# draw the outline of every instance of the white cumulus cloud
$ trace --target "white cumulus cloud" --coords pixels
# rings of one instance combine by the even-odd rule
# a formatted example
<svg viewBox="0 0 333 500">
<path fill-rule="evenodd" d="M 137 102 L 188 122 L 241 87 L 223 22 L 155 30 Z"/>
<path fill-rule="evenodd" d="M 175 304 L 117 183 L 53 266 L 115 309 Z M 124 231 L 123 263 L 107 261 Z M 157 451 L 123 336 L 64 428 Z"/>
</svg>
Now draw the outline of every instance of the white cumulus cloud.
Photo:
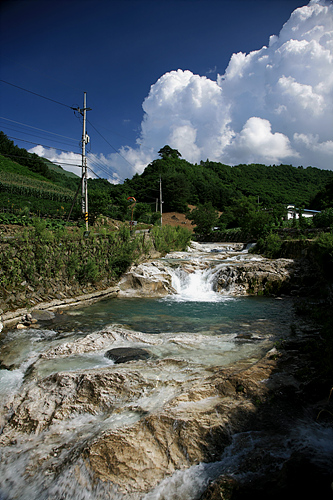
<svg viewBox="0 0 333 500">
<path fill-rule="evenodd" d="M 139 165 L 143 148 L 150 148 L 153 152 L 150 159 L 156 158 L 156 152 L 166 144 L 179 150 L 184 158 L 192 162 L 209 159 L 230 164 L 257 162 L 268 164 L 281 162 L 316 166 L 322 168 L 333 168 L 331 141 L 333 115 L 333 4 L 324 0 L 312 0 L 308 5 L 295 10 L 278 35 L 271 35 L 269 45 L 248 54 L 242 53 L 233 54 L 224 74 L 218 75 L 216 81 L 194 74 L 187 70 L 172 71 L 165 74 L 153 85 L 143 104 L 144 114 L 138 148 L 132 151 L 130 147 L 125 155 L 130 155 L 135 164 L 137 155 Z"/>
<path fill-rule="evenodd" d="M 257 117 L 250 117 L 239 134 L 235 138 L 230 146 L 234 161 L 241 163 L 245 157 L 248 163 L 259 162 L 274 164 L 278 163 L 282 158 L 295 157 L 299 157 L 298 153 L 292 150 L 288 137 L 280 132 L 272 133 L 271 129 L 271 125 L 268 120 Z"/>
<path fill-rule="evenodd" d="M 333 122 L 333 3 L 329 0 L 311 0 L 309 4 L 295 10 L 277 35 L 271 35 L 268 45 L 247 54 L 241 52 L 233 54 L 223 76 L 218 74 L 216 80 L 194 74 L 188 70 L 171 71 L 163 75 L 151 86 L 150 91 L 143 103 L 144 114 L 136 148 L 124 147 L 119 151 L 120 155 L 112 154 L 105 160 L 118 173 L 113 178 L 114 182 L 142 171 L 149 162 L 157 157 L 157 151 L 167 144 L 179 150 L 183 157 L 192 162 L 209 159 L 229 164 L 260 162 L 266 164 L 288 163 L 306 166 L 310 165 L 333 170 L 332 126 Z"/>
<path fill-rule="evenodd" d="M 39 156 L 43 157 L 56 164 L 59 164 L 63 168 L 80 176 L 81 172 L 79 167 L 82 165 L 82 159 L 81 155 L 73 152 L 62 152 L 59 154 L 56 149 L 48 148 L 38 145 L 29 150 L 30 153 L 34 153 Z"/>
</svg>

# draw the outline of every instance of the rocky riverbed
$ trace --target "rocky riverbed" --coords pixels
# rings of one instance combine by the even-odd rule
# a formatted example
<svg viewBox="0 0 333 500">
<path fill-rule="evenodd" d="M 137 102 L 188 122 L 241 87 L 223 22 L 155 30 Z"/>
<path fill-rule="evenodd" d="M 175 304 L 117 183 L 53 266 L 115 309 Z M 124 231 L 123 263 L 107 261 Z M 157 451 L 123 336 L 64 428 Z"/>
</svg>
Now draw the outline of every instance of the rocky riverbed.
<svg viewBox="0 0 333 500">
<path fill-rule="evenodd" d="M 189 335 L 184 332 L 171 332 L 162 336 L 141 332 L 124 325 L 112 324 L 89 333 L 69 335 L 49 318 L 33 323 L 26 318 L 26 334 L 19 347 L 20 355 L 13 356 L 9 347 L 15 346 L 15 329 L 1 346 L 2 377 L 1 448 L 0 479 L 2 499 L 35 498 L 154 500 L 176 500 L 268 498 L 280 498 L 283 493 L 311 494 L 315 498 L 331 498 L 332 440 L 330 389 L 329 381 L 317 375 L 311 356 L 311 346 L 320 347 L 321 339 L 317 327 L 293 318 L 293 327 L 280 332 L 280 336 L 254 333 L 249 324 L 242 333 L 221 337 L 213 329 Z M 270 261 L 220 247 L 218 252 L 207 252 L 207 245 L 202 259 L 198 259 L 198 247 L 189 258 L 182 254 L 168 256 L 163 260 L 135 266 L 120 282 L 118 295 L 147 297 L 173 294 L 195 277 L 198 266 L 213 283 L 210 291 L 200 287 L 201 293 L 240 296 L 249 291 L 265 293 L 274 281 L 274 291 L 288 290 L 297 295 L 302 288 L 294 279 L 297 269 L 292 260 Z M 207 355 L 206 345 L 211 344 L 215 357 L 223 342 L 238 355 L 231 364 Z M 93 363 L 97 355 L 99 368 L 72 368 L 73 359 Z M 22 345 L 34 336 L 34 351 L 29 351 Z M 123 355 L 117 360 L 104 355 L 111 352 Z M 15 382 L 20 389 L 11 390 Z M 51 343 L 44 343 L 48 335 Z"/>
</svg>

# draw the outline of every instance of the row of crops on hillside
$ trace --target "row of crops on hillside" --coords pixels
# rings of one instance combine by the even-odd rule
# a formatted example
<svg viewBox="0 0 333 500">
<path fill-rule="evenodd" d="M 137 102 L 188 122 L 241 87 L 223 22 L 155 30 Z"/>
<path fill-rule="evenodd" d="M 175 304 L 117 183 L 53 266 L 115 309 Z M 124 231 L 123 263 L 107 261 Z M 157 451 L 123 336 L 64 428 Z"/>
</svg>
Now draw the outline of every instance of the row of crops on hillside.
<svg viewBox="0 0 333 500">
<path fill-rule="evenodd" d="M 48 191 L 17 185 L 11 184 L 7 185 L 0 182 L 0 192 L 4 192 L 6 193 L 19 195 L 29 197 L 33 197 L 37 198 L 46 199 L 59 202 L 68 202 L 72 201 L 74 196 L 69 196 L 62 193 L 58 193 L 53 191 Z"/>
<path fill-rule="evenodd" d="M 10 172 L 2 171 L 0 174 L 0 192 L 18 195 L 22 196 L 46 199 L 62 203 L 71 202 L 74 197 L 73 191 L 61 187 L 44 181 L 33 179 Z"/>
</svg>

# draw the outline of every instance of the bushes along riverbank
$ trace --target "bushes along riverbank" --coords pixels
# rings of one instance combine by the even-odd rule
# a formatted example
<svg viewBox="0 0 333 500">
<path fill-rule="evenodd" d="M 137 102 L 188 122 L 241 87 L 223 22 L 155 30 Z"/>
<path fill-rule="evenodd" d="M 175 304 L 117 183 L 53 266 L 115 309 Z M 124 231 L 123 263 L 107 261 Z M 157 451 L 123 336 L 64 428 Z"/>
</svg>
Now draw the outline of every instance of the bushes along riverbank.
<svg viewBox="0 0 333 500">
<path fill-rule="evenodd" d="M 119 277 L 133 262 L 145 259 L 157 252 L 164 253 L 173 250 L 185 249 L 189 242 L 191 233 L 186 228 L 154 227 L 151 234 L 144 232 L 132 235 L 126 226 L 117 231 L 101 231 L 100 233 L 86 235 L 81 229 L 51 231 L 47 229 L 42 221 L 33 228 L 26 228 L 19 236 L 10 238 L 0 238 L 0 309 L 4 312 L 23 307 L 32 307 L 40 302 L 76 296 L 97 290 L 105 289 L 115 284 Z"/>
</svg>

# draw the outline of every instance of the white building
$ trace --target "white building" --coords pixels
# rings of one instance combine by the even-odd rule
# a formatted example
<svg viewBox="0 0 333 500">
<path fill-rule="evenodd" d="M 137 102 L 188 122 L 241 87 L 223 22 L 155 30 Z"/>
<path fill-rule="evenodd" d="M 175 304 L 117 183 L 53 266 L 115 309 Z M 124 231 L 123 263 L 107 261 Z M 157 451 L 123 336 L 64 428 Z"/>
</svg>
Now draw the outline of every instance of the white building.
<svg viewBox="0 0 333 500">
<path fill-rule="evenodd" d="M 288 205 L 287 208 L 287 220 L 290 220 L 294 218 L 299 219 L 299 210 L 297 207 L 296 209 L 294 205 Z M 302 217 L 306 218 L 310 218 L 319 213 L 320 213 L 320 211 L 308 209 L 302 209 L 301 213 Z"/>
</svg>

